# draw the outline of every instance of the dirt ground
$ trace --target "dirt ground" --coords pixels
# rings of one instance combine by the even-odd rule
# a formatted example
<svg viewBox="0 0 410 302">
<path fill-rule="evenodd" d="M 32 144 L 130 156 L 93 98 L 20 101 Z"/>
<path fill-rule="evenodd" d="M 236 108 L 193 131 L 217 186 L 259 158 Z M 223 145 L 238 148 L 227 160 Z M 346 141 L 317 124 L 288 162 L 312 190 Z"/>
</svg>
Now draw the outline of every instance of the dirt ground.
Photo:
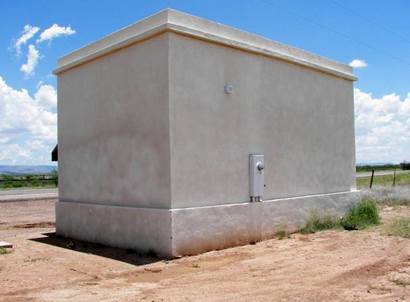
<svg viewBox="0 0 410 302">
<path fill-rule="evenodd" d="M 309 235 L 293 234 L 291 238 L 282 240 L 274 239 L 247 246 L 237 247 L 169 261 L 138 255 L 134 252 L 67 240 L 54 236 L 54 201 L 33 201 L 0 203 L 0 239 L 13 243 L 14 247 L 9 254 L 0 255 L 0 301 L 237 301 L 410 301 L 410 239 L 382 235 L 381 227 L 363 231 L 327 231 Z M 384 222 L 398 216 L 410 217 L 410 207 L 383 208 L 382 214 Z"/>
</svg>

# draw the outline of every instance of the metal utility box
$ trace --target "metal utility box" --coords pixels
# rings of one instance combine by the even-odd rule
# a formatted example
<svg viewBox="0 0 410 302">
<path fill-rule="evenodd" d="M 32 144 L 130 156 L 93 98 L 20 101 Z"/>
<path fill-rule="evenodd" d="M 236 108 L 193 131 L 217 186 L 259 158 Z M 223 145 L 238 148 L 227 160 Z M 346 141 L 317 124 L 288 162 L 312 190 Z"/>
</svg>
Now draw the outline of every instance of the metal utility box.
<svg viewBox="0 0 410 302">
<path fill-rule="evenodd" d="M 73 52 L 60 59 L 54 72 L 58 78 L 58 132 L 59 200 L 56 204 L 56 228 L 59 235 L 120 247 L 154 252 L 169 257 L 203 252 L 271 237 L 284 220 L 291 230 L 299 227 L 314 208 L 342 214 L 357 197 L 355 185 L 355 163 L 353 109 L 353 82 L 355 78 L 350 67 L 268 39 L 173 10 L 164 10 Z M 251 157 L 251 168 L 248 156 L 256 151 L 261 153 Z"/>
<path fill-rule="evenodd" d="M 263 197 L 264 187 L 265 186 L 264 179 L 264 155 L 260 154 L 250 154 L 249 157 L 249 168 L 250 176 L 249 174 L 250 184 L 250 201 L 261 201 Z"/>
</svg>

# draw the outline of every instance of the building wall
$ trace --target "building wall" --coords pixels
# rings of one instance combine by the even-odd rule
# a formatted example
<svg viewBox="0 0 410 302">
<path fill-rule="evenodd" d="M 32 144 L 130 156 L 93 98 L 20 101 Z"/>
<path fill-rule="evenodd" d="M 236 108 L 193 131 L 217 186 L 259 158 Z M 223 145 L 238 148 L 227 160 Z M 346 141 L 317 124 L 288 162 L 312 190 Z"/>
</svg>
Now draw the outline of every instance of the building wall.
<svg viewBox="0 0 410 302">
<path fill-rule="evenodd" d="M 351 81 L 301 66 L 232 48 L 171 33 L 169 45 L 171 153 L 172 207 L 176 208 L 247 202 L 249 198 L 248 154 L 253 153 L 265 153 L 265 181 L 266 185 L 264 199 L 269 199 L 348 191 L 354 188 L 354 145 L 353 90 Z M 226 82 L 232 84 L 234 90 L 232 94 L 223 93 Z"/>
<path fill-rule="evenodd" d="M 67 201 L 136 207 L 163 208 L 170 208 L 170 169 L 168 87 L 168 34 L 162 34 L 107 55 L 59 74 L 58 80 L 59 118 L 58 123 L 60 192 L 59 199 L 63 202 Z"/>
</svg>

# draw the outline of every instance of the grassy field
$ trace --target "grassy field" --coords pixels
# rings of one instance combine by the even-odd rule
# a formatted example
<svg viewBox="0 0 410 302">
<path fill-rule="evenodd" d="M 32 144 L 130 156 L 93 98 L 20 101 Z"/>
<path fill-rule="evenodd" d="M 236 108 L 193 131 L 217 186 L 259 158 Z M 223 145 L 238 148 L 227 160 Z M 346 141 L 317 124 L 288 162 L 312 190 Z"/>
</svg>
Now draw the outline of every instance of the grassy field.
<svg viewBox="0 0 410 302">
<path fill-rule="evenodd" d="M 391 187 L 393 184 L 393 175 L 385 175 L 379 176 L 375 175 L 374 178 L 373 182 L 373 186 L 378 186 Z M 399 174 L 396 175 L 396 186 L 399 186 L 410 185 L 410 171 L 409 173 L 405 173 Z M 368 177 L 361 177 L 356 180 L 358 189 L 359 188 L 369 188 L 370 180 L 370 176 Z"/>
<path fill-rule="evenodd" d="M 400 165 L 398 164 L 385 164 L 383 165 L 360 165 L 356 166 L 356 172 L 371 172 L 372 170 L 379 171 L 391 170 L 398 169 L 398 170 L 401 169 Z"/>
<path fill-rule="evenodd" d="M 18 176 L 0 175 L 0 189 L 26 188 L 37 188 L 52 187 L 56 187 L 58 183 L 57 173 L 53 173 L 48 175 L 30 175 Z"/>
</svg>

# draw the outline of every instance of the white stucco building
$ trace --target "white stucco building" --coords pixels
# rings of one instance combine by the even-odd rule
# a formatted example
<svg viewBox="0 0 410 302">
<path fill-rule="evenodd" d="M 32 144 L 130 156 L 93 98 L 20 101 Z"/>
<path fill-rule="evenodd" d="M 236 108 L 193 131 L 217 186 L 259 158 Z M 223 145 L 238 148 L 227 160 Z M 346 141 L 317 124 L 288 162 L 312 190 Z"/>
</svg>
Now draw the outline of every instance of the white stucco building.
<svg viewBox="0 0 410 302">
<path fill-rule="evenodd" d="M 353 82 L 355 78 L 350 67 L 271 40 L 173 10 L 164 10 L 61 58 L 54 73 L 58 76 L 58 151 L 60 186 L 56 212 L 57 234 L 119 247 L 156 251 L 161 256 L 173 256 L 203 252 L 271 237 L 280 224 L 296 230 L 314 208 L 342 214 L 356 198 L 353 98 Z M 249 154 L 264 155 L 250 164 Z"/>
</svg>

